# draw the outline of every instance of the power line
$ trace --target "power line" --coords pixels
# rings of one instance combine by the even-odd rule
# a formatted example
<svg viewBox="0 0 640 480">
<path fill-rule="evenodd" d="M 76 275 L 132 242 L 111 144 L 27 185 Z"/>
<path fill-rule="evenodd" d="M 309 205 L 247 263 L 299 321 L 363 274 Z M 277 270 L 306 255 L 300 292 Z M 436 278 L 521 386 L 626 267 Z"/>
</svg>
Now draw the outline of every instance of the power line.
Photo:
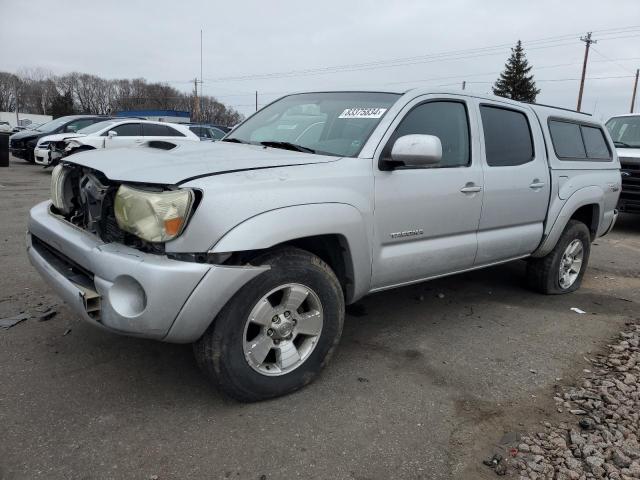
<svg viewBox="0 0 640 480">
<path fill-rule="evenodd" d="M 500 45 L 489 46 L 470 49 L 456 50 L 411 57 L 405 57 L 361 63 L 312 68 L 260 74 L 252 74 L 212 78 L 205 79 L 211 82 L 238 81 L 278 78 L 296 76 L 301 76 L 336 73 L 382 68 L 386 68 L 448 60 L 456 60 L 502 53 L 502 49 L 512 44 L 498 44 Z M 557 47 L 574 44 L 566 40 L 575 38 L 578 34 L 569 34 L 525 41 L 528 50 Z M 598 31 L 605 39 L 628 38 L 636 37 L 640 26 L 625 27 Z M 628 33 L 635 34 L 616 37 L 610 35 L 624 34 Z"/>
<path fill-rule="evenodd" d="M 613 63 L 622 69 L 630 73 L 633 73 L 633 71 L 622 65 L 615 60 L 610 58 L 602 53 L 594 47 L 592 45 L 591 49 L 597 54 L 603 58 L 607 61 Z"/>
</svg>

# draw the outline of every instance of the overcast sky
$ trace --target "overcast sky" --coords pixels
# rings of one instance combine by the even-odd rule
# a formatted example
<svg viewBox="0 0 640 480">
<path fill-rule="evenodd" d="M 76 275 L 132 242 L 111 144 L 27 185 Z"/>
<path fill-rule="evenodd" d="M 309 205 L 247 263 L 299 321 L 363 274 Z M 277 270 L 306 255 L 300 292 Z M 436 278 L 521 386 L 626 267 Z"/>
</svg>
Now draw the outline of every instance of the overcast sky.
<svg viewBox="0 0 640 480">
<path fill-rule="evenodd" d="M 590 57 L 583 109 L 601 117 L 628 112 L 635 70 L 640 64 L 640 0 L 454 0 L 438 1 L 412 0 L 374 1 L 323 0 L 319 2 L 246 0 L 221 1 L 131 0 L 73 1 L 61 0 L 0 0 L 0 70 L 16 72 L 24 68 L 40 67 L 58 74 L 76 71 L 112 78 L 144 77 L 149 80 L 167 82 L 184 91 L 192 89 L 193 78 L 200 76 L 200 30 L 203 29 L 203 90 L 246 114 L 253 112 L 254 92 L 259 91 L 260 106 L 289 91 L 342 87 L 408 88 L 420 85 L 457 89 L 465 79 L 468 89 L 487 93 L 509 54 L 509 46 L 521 38 L 541 91 L 537 101 L 575 109 L 584 50 L 580 35 L 592 30 L 597 41 Z M 368 65 L 331 70 L 326 67 Z"/>
</svg>

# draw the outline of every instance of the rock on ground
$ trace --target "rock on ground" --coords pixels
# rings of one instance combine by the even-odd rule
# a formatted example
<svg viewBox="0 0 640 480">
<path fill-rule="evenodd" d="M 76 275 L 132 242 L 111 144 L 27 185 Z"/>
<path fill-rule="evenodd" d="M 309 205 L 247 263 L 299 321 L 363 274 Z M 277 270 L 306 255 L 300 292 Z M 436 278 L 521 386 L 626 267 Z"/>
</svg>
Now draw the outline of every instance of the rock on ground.
<svg viewBox="0 0 640 480">
<path fill-rule="evenodd" d="M 560 409 L 564 408 L 575 415 L 572 422 L 554 425 L 544 421 L 544 431 L 522 436 L 513 456 L 504 460 L 507 471 L 520 476 L 521 480 L 539 479 L 562 480 L 608 479 L 615 480 L 640 479 L 640 441 L 639 437 L 640 421 L 640 324 L 627 324 L 627 328 L 608 348 L 608 352 L 591 360 L 593 368 L 587 371 L 582 385 L 557 392 L 554 398 Z"/>
</svg>

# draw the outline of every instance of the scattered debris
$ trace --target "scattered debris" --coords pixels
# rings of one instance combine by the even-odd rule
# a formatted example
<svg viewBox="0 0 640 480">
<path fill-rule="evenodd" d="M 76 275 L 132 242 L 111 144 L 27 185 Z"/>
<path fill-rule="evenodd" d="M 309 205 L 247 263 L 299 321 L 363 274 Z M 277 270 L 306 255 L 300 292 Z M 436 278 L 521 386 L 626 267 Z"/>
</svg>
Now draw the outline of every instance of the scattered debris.
<svg viewBox="0 0 640 480">
<path fill-rule="evenodd" d="M 68 330 L 67 328 L 63 334 L 63 336 L 67 336 L 70 332 L 71 333 L 72 330 L 69 327 Z"/>
<path fill-rule="evenodd" d="M 57 315 L 57 311 L 56 310 L 50 309 L 38 316 L 38 321 L 41 322 L 47 321 L 51 319 Z"/>
<path fill-rule="evenodd" d="M 572 307 L 570 310 L 576 313 L 581 314 L 585 314 L 586 312 L 576 307 Z"/>
<path fill-rule="evenodd" d="M 595 367 L 593 371 L 585 372 L 587 376 L 580 386 L 563 388 L 557 385 L 554 400 L 558 406 L 577 416 L 570 421 L 554 424 L 543 422 L 544 430 L 530 435 L 523 435 L 515 453 L 500 461 L 492 463 L 493 458 L 483 463 L 495 469 L 497 475 L 512 473 L 519 475 L 520 480 L 538 479 L 573 480 L 600 478 L 623 480 L 640 479 L 640 325 L 628 324 L 628 330 L 620 333 L 618 341 L 609 346 L 609 352 L 589 360 Z"/>
<path fill-rule="evenodd" d="M 493 468 L 494 468 L 501 462 L 503 457 L 499 454 L 494 454 L 493 456 L 483 461 L 484 464 Z"/>
<path fill-rule="evenodd" d="M 22 313 L 12 317 L 0 318 L 0 328 L 4 329 L 8 329 L 16 325 L 21 322 L 30 318 L 30 314 Z"/>
<path fill-rule="evenodd" d="M 506 475 L 507 471 L 507 464 L 503 460 L 503 456 L 499 454 L 495 454 L 491 457 L 483 460 L 483 464 L 493 469 L 497 475 L 501 476 Z"/>
<path fill-rule="evenodd" d="M 358 382 L 363 383 L 368 383 L 371 381 L 367 378 L 363 377 L 359 377 L 357 378 Z"/>
<path fill-rule="evenodd" d="M 442 293 L 438 293 L 437 296 L 440 300 L 441 299 L 445 298 L 445 295 Z"/>
</svg>

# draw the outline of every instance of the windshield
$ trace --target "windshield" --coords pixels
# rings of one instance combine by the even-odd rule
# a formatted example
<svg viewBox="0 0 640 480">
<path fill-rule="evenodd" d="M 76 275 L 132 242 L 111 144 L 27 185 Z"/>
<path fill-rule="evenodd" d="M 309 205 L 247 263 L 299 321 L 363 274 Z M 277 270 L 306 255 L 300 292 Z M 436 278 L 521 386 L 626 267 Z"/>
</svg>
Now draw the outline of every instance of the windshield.
<svg viewBox="0 0 640 480">
<path fill-rule="evenodd" d="M 223 140 L 255 144 L 262 144 L 266 142 L 268 146 L 293 149 L 313 153 L 352 157 L 357 156 L 368 138 L 387 110 L 393 105 L 400 95 L 388 93 L 364 92 L 338 92 L 334 93 L 308 93 L 287 96 L 264 108 L 234 130 Z"/>
<path fill-rule="evenodd" d="M 51 121 L 38 126 L 35 130 L 46 133 L 51 132 L 62 126 L 71 120 L 69 117 L 61 117 Z"/>
<path fill-rule="evenodd" d="M 640 116 L 627 116 L 625 117 L 615 117 L 610 119 L 606 124 L 607 127 L 616 147 L 621 148 L 640 148 Z"/>
<path fill-rule="evenodd" d="M 116 120 L 110 120 L 108 121 L 104 121 L 95 123 L 79 130 L 77 133 L 86 135 L 98 132 L 116 123 Z"/>
</svg>

